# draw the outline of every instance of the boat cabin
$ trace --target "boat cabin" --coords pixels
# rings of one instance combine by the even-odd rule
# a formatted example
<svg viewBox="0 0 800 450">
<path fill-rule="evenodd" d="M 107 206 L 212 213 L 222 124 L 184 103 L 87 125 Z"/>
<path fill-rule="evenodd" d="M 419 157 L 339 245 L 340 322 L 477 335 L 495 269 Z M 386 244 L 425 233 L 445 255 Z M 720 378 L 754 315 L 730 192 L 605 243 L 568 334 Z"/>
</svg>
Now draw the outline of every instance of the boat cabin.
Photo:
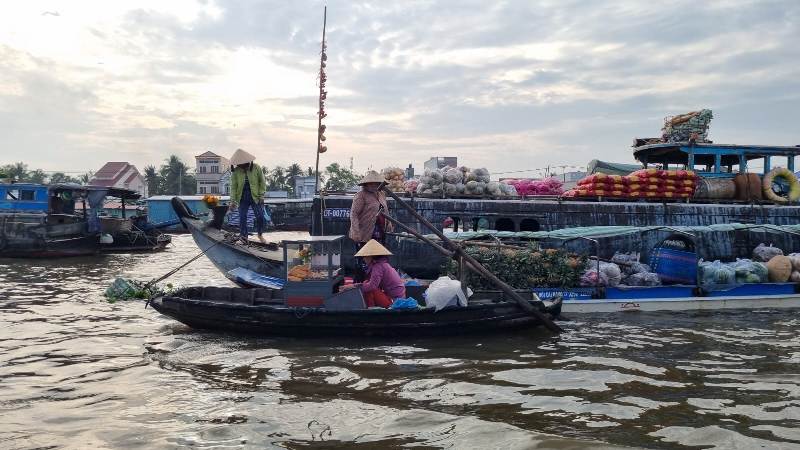
<svg viewBox="0 0 800 450">
<path fill-rule="evenodd" d="M 64 184 L 50 185 L 31 183 L 0 184 L 0 212 L 26 213 L 59 214 L 71 215 L 75 213 L 74 203 L 76 199 L 82 198 L 86 188 L 81 186 Z"/>
<path fill-rule="evenodd" d="M 723 144 L 683 142 L 685 143 L 661 143 L 645 145 L 634 147 L 634 157 L 645 166 L 652 164 L 660 164 L 666 169 L 678 167 L 696 171 L 698 175 L 708 178 L 732 178 L 737 173 L 753 172 L 748 170 L 748 165 L 753 161 L 763 161 L 763 175 L 770 171 L 773 165 L 784 165 L 791 172 L 795 172 L 795 158 L 800 152 L 800 146 L 727 145 Z"/>
</svg>

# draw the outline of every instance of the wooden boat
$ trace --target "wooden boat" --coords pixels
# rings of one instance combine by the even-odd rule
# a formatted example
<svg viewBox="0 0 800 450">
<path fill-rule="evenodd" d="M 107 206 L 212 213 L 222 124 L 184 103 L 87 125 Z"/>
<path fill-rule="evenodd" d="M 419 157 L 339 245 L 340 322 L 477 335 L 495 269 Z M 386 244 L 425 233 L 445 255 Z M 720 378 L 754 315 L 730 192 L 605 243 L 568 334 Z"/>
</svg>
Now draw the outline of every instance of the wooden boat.
<svg viewBox="0 0 800 450">
<path fill-rule="evenodd" d="M 552 289 L 534 289 L 545 302 L 554 298 L 563 299 L 561 311 L 565 314 L 580 313 L 610 313 L 640 311 L 696 311 L 740 309 L 745 310 L 774 309 L 789 309 L 800 308 L 800 285 L 793 283 L 755 283 L 740 285 L 718 290 L 707 291 L 691 286 L 672 285 L 668 286 L 603 288 L 599 296 L 594 288 L 580 288 L 568 290 Z"/>
<path fill-rule="evenodd" d="M 86 188 L 75 185 L 46 185 L 31 183 L 0 183 L 0 257 L 45 258 L 90 255 L 99 252 L 100 231 L 88 228 L 85 207 L 82 215 L 75 210 L 74 199 L 86 197 Z"/>
<path fill-rule="evenodd" d="M 437 312 L 432 308 L 412 310 L 396 310 L 377 308 L 337 311 L 320 308 L 297 308 L 284 306 L 281 291 L 265 289 L 222 288 L 218 287 L 189 287 L 172 294 L 155 297 L 149 303 L 157 311 L 193 328 L 220 330 L 264 335 L 287 336 L 396 336 L 448 335 L 470 333 L 484 333 L 523 328 L 531 328 L 543 325 L 536 317 L 522 310 L 516 303 L 499 299 L 472 300 L 468 306 L 443 309 Z M 550 305 L 547 315 L 551 317 L 558 314 L 559 304 Z"/>
<path fill-rule="evenodd" d="M 275 245 L 259 245 L 251 242 L 246 245 L 237 241 L 237 234 L 222 230 L 222 218 L 206 222 L 194 215 L 182 199 L 175 196 L 172 200 L 172 205 L 181 222 L 188 230 L 199 248 L 204 251 L 209 260 L 221 271 L 226 274 L 238 268 L 243 268 L 256 273 L 273 277 L 284 277 L 283 252 Z"/>
</svg>

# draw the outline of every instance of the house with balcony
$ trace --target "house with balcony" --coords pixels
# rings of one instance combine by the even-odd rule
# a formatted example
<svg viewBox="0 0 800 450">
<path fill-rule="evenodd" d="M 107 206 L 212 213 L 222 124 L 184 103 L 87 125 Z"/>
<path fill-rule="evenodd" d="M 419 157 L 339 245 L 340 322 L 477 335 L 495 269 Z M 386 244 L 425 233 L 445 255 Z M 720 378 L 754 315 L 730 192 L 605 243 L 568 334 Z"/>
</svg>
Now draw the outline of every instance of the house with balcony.
<svg viewBox="0 0 800 450">
<path fill-rule="evenodd" d="M 195 166 L 197 186 L 197 194 L 219 194 L 223 193 L 220 188 L 220 181 L 224 173 L 229 170 L 229 160 L 210 151 L 206 151 L 205 153 L 195 156 L 196 162 Z"/>
</svg>

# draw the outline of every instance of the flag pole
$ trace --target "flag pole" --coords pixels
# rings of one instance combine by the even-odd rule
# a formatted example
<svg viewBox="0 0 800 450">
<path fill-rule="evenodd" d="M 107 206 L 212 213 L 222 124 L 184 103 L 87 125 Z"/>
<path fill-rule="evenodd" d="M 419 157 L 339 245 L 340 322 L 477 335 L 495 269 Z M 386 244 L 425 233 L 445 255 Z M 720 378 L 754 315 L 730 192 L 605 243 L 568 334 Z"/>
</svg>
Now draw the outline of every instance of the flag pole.
<svg viewBox="0 0 800 450">
<path fill-rule="evenodd" d="M 326 152 L 328 147 L 321 145 L 325 140 L 324 132 L 326 127 L 322 124 L 322 120 L 326 115 L 324 106 L 327 93 L 325 90 L 326 80 L 327 76 L 325 70 L 327 57 L 326 52 L 326 30 L 327 6 L 324 7 L 323 26 L 321 46 L 320 66 L 319 75 L 319 99 L 318 122 L 318 137 L 316 151 L 315 186 L 315 194 L 319 194 L 319 183 L 320 179 L 319 172 L 319 166 L 320 154 Z"/>
</svg>

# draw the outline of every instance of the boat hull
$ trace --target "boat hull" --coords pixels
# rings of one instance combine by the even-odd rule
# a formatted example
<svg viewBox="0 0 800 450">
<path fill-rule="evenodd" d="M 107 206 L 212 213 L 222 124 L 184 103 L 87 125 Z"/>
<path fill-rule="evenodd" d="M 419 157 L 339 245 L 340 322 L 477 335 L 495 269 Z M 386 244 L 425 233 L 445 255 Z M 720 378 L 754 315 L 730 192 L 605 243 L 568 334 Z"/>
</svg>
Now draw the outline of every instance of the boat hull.
<svg viewBox="0 0 800 450">
<path fill-rule="evenodd" d="M 253 246 L 248 246 L 227 242 L 225 233 L 217 229 L 207 227 L 202 220 L 182 217 L 182 219 L 198 247 L 206 252 L 206 257 L 221 271 L 225 274 L 239 267 L 247 269 L 260 274 L 275 277 L 285 278 L 285 271 L 282 254 L 278 251 L 263 251 Z"/>
<path fill-rule="evenodd" d="M 372 309 L 356 311 L 330 311 L 312 308 L 293 308 L 265 305 L 250 305 L 221 301 L 214 301 L 173 297 L 157 297 L 151 301 L 152 307 L 162 314 L 196 329 L 209 329 L 270 336 L 318 337 L 335 336 L 365 336 L 410 337 L 433 335 L 454 335 L 497 332 L 507 330 L 536 327 L 542 324 L 536 318 L 521 311 L 517 305 L 509 303 L 478 305 L 442 310 L 435 313 L 433 309 L 403 310 Z"/>
<path fill-rule="evenodd" d="M 563 300 L 562 313 L 566 314 L 603 313 L 613 313 L 643 311 L 698 311 L 721 310 L 788 309 L 800 308 L 800 294 L 784 294 L 783 295 L 753 296 L 690 297 L 676 298 L 643 299 L 639 298 L 621 299 L 573 300 Z"/>
</svg>

